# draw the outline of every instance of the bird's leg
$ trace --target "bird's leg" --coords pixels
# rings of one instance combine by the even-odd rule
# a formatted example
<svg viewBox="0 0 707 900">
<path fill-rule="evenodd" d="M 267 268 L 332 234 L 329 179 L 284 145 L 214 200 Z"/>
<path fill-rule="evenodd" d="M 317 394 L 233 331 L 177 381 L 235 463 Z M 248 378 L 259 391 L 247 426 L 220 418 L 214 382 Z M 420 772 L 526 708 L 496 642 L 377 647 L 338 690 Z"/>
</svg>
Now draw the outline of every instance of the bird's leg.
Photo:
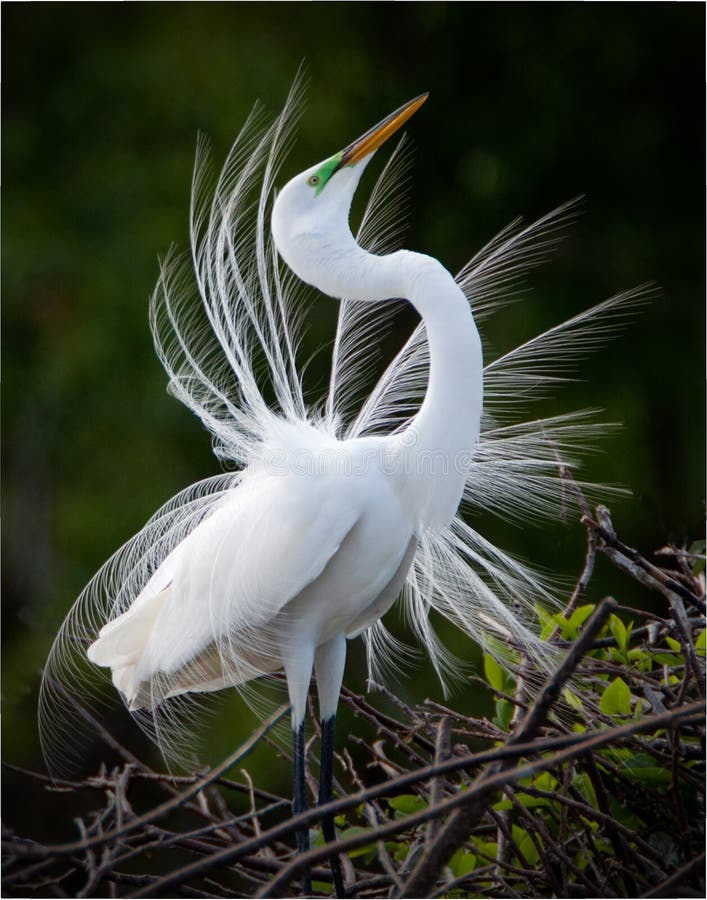
<svg viewBox="0 0 707 900">
<path fill-rule="evenodd" d="M 318 803 L 322 806 L 333 799 L 333 774 L 336 712 L 346 656 L 346 639 L 343 633 L 316 649 L 315 664 L 320 705 L 320 713 L 322 733 L 321 761 Z M 340 898 L 345 896 L 345 890 L 340 862 L 337 856 L 332 856 L 330 862 L 336 895 Z M 336 841 L 336 832 L 333 817 L 322 817 L 322 831 L 324 839 L 327 843 Z"/>
<path fill-rule="evenodd" d="M 335 726 L 336 716 L 332 715 L 321 723 L 322 733 L 321 758 L 321 764 L 318 803 L 321 806 L 333 800 L 333 772 L 335 737 Z M 345 891 L 340 861 L 336 856 L 332 856 L 330 861 L 336 896 L 340 898 L 345 896 Z M 327 843 L 336 841 L 336 831 L 333 817 L 327 816 L 321 819 L 323 837 Z"/>
<path fill-rule="evenodd" d="M 292 811 L 295 816 L 308 808 L 305 771 L 306 766 L 304 724 L 307 695 L 312 672 L 313 660 L 313 649 L 306 642 L 293 642 L 282 652 L 292 713 L 293 749 L 293 796 Z M 299 855 L 309 850 L 309 826 L 296 831 L 297 850 Z M 302 874 L 302 895 L 311 895 L 311 873 L 308 867 Z"/>
<path fill-rule="evenodd" d="M 294 777 L 292 810 L 294 817 L 308 808 L 306 792 L 304 720 L 299 726 L 293 730 Z M 299 854 L 305 853 L 310 849 L 309 840 L 309 826 L 296 831 L 297 850 Z M 303 894 L 311 893 L 311 875 L 308 869 L 303 873 L 302 884 Z"/>
</svg>

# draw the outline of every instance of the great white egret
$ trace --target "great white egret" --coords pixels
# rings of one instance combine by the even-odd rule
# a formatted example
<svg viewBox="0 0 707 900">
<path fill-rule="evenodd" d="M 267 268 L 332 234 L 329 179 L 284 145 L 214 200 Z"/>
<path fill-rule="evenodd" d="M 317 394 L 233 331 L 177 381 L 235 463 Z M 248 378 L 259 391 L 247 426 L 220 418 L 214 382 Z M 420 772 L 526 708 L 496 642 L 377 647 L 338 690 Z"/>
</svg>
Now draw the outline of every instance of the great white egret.
<svg viewBox="0 0 707 900">
<path fill-rule="evenodd" d="M 509 643 L 542 664 L 546 650 L 532 628 L 533 603 L 549 594 L 544 578 L 487 541 L 460 516 L 460 501 L 516 518 L 551 514 L 562 501 L 557 455 L 568 465 L 601 427 L 585 412 L 524 421 L 518 407 L 558 379 L 641 298 L 640 290 L 616 296 L 483 365 L 478 322 L 509 298 L 519 276 L 544 258 L 574 208 L 569 203 L 526 228 L 516 221 L 479 252 L 454 278 L 436 258 L 405 250 L 387 252 L 397 224 L 387 197 L 404 167 L 404 152 L 396 150 L 376 185 L 356 239 L 349 228 L 349 212 L 354 192 L 372 155 L 425 101 L 427 94 L 410 101 L 351 144 L 290 180 L 272 202 L 273 186 L 301 99 L 296 84 L 281 115 L 268 127 L 257 109 L 245 123 L 218 178 L 213 179 L 200 141 L 193 185 L 190 259 L 168 256 L 152 301 L 151 324 L 172 391 L 198 415 L 214 437 L 215 452 L 238 470 L 201 482 L 174 497 L 102 567 L 72 608 L 49 655 L 40 702 L 40 729 L 47 759 L 73 755 L 83 734 L 67 726 L 64 684 L 84 699 L 90 691 L 87 666 L 108 668 L 124 702 L 170 757 L 179 754 L 180 715 L 196 695 L 235 686 L 243 688 L 284 668 L 291 706 L 295 766 L 294 810 L 305 808 L 304 723 L 307 692 L 315 670 L 323 735 L 320 802 L 331 798 L 335 717 L 349 639 L 363 635 L 373 675 L 398 662 L 402 650 L 380 621 L 398 597 L 441 678 L 453 673 L 456 661 L 437 640 L 428 615 L 434 608 L 495 653 Z M 297 360 L 302 281 L 340 301 L 329 394 L 320 405 L 306 404 Z M 397 298 L 409 301 L 420 315 L 421 322 L 362 404 L 359 387 L 373 363 L 377 339 Z M 324 822 L 325 839 L 334 839 L 333 822 Z M 265 371 L 267 387 L 255 376 L 259 363 Z M 303 831 L 297 845 L 304 851 L 308 838 Z"/>
</svg>

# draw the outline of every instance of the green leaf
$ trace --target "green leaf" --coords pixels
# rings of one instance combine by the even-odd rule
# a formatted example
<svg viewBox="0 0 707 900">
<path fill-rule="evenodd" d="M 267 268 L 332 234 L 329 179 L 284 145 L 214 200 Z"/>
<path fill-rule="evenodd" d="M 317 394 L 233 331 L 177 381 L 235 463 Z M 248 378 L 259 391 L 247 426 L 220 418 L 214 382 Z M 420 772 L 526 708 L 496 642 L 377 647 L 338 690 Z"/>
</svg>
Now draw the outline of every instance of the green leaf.
<svg viewBox="0 0 707 900">
<path fill-rule="evenodd" d="M 479 851 L 492 859 L 496 859 L 498 850 L 497 843 L 493 841 L 488 842 L 480 841 L 476 841 L 475 843 L 478 847 Z"/>
<path fill-rule="evenodd" d="M 536 604 L 536 613 L 541 626 L 541 631 L 540 636 L 542 640 L 547 640 L 555 629 L 556 625 L 554 615 L 550 614 L 546 609 Z"/>
<path fill-rule="evenodd" d="M 608 801 L 610 810 L 612 815 L 618 822 L 635 831 L 639 831 L 645 827 L 645 823 L 634 812 L 623 805 L 615 796 L 608 794 Z"/>
<path fill-rule="evenodd" d="M 449 862 L 449 867 L 453 875 L 457 878 L 459 878 L 473 871 L 476 865 L 476 855 L 460 849 L 454 853 Z"/>
<path fill-rule="evenodd" d="M 563 695 L 565 700 L 570 707 L 580 712 L 584 712 L 584 707 L 582 702 L 578 695 L 568 688 L 563 689 Z"/>
<path fill-rule="evenodd" d="M 657 766 L 633 768 L 627 769 L 624 773 L 629 777 L 641 781 L 658 785 L 669 785 L 672 781 L 672 774 L 667 770 Z"/>
<path fill-rule="evenodd" d="M 609 629 L 612 636 L 616 641 L 618 648 L 623 652 L 625 652 L 628 640 L 628 634 L 626 626 L 624 624 L 616 615 L 612 614 L 609 619 Z"/>
<path fill-rule="evenodd" d="M 617 646 L 608 648 L 608 658 L 620 664 L 624 664 L 626 661 L 626 653 Z"/>
<path fill-rule="evenodd" d="M 339 836 L 343 841 L 343 839 L 367 832 L 370 829 L 360 826 L 351 826 L 341 831 Z"/>
<path fill-rule="evenodd" d="M 665 640 L 671 650 L 675 651 L 677 653 L 681 653 L 682 649 L 679 642 L 673 638 L 666 636 Z"/>
<path fill-rule="evenodd" d="M 551 805 L 546 798 L 536 797 L 520 791 L 515 798 L 527 809 Z M 493 809 L 499 811 L 512 809 L 513 805 L 510 799 L 505 798 L 493 805 Z"/>
<path fill-rule="evenodd" d="M 586 869 L 589 864 L 589 856 L 586 850 L 581 849 L 575 856 L 574 861 L 575 865 L 582 870 Z"/>
<path fill-rule="evenodd" d="M 604 690 L 600 702 L 600 710 L 608 715 L 630 715 L 631 711 L 631 693 L 629 687 L 620 677 L 616 677 Z"/>
<path fill-rule="evenodd" d="M 348 851 L 348 856 L 353 859 L 367 856 L 371 854 L 375 857 L 376 849 L 376 845 L 373 841 L 372 843 L 361 846 L 352 850 Z M 367 833 L 369 829 L 359 826 L 352 826 L 342 831 L 340 837 L 343 840 L 363 833 Z"/>
<path fill-rule="evenodd" d="M 638 753 L 632 755 L 631 759 L 626 762 L 621 768 L 621 773 L 630 778 L 658 785 L 669 785 L 672 781 L 672 774 L 670 770 L 656 764 L 656 759 L 646 754 Z"/>
<path fill-rule="evenodd" d="M 537 789 L 551 792 L 556 790 L 558 786 L 558 780 L 548 771 L 543 771 L 532 782 Z"/>
<path fill-rule="evenodd" d="M 410 849 L 409 845 L 403 842 L 387 841 L 385 844 L 386 849 L 395 860 L 402 863 L 406 858 Z"/>
<path fill-rule="evenodd" d="M 680 666 L 684 664 L 683 657 L 675 654 L 662 652 L 653 654 L 653 660 L 661 665 L 667 665 L 671 667 L 676 666 Z"/>
<path fill-rule="evenodd" d="M 695 555 L 701 557 L 696 560 L 692 570 L 694 575 L 697 576 L 705 569 L 705 559 L 704 557 L 707 544 L 706 540 L 700 540 L 692 543 L 688 551 L 691 555 Z"/>
<path fill-rule="evenodd" d="M 504 699 L 500 699 L 495 702 L 496 714 L 493 719 L 494 724 L 506 732 L 510 725 L 514 710 L 514 706 L 511 702 Z"/>
<path fill-rule="evenodd" d="M 626 747 L 612 746 L 613 747 L 604 748 L 598 752 L 610 759 L 613 758 L 614 762 L 619 761 L 623 763 L 631 760 L 635 755 L 635 750 Z M 655 736 L 657 737 L 657 731 Z"/>
<path fill-rule="evenodd" d="M 519 851 L 525 858 L 529 865 L 533 866 L 539 861 L 539 853 L 533 840 L 526 830 L 516 825 L 512 825 L 512 837 Z"/>
<path fill-rule="evenodd" d="M 494 657 L 487 653 L 484 653 L 484 670 L 487 681 L 494 691 L 500 692 L 504 692 L 505 686 L 505 676 L 503 670 Z"/>
<path fill-rule="evenodd" d="M 425 809 L 428 805 L 426 801 L 416 795 L 409 794 L 405 794 L 388 799 L 389 806 L 397 812 L 403 815 L 408 815 Z"/>
<path fill-rule="evenodd" d="M 587 802 L 595 809 L 599 808 L 598 802 L 594 788 L 588 775 L 584 773 L 576 773 L 573 778 L 573 785 L 582 795 Z"/>
<path fill-rule="evenodd" d="M 697 651 L 704 655 L 707 648 L 707 629 L 703 629 L 699 634 L 695 642 L 694 646 Z"/>
<path fill-rule="evenodd" d="M 565 619 L 563 613 L 557 613 L 554 617 L 555 624 L 558 625 L 561 630 L 562 635 L 565 639 L 572 640 L 576 638 L 582 625 L 589 617 L 595 608 L 593 604 L 586 604 L 574 610 L 569 619 Z"/>
<path fill-rule="evenodd" d="M 589 617 L 591 615 L 595 608 L 593 604 L 586 604 L 575 609 L 568 621 L 569 625 L 579 631 L 579 629 L 582 625 Z"/>
<path fill-rule="evenodd" d="M 635 647 L 630 649 L 627 654 L 629 660 L 632 661 L 645 660 L 649 660 L 650 658 L 649 654 L 643 649 L 639 647 Z"/>
<path fill-rule="evenodd" d="M 372 863 L 376 859 L 377 853 L 377 848 L 375 844 L 369 844 L 353 850 L 349 851 L 347 855 L 348 855 L 350 859 L 361 859 L 362 862 L 367 865 Z"/>
</svg>

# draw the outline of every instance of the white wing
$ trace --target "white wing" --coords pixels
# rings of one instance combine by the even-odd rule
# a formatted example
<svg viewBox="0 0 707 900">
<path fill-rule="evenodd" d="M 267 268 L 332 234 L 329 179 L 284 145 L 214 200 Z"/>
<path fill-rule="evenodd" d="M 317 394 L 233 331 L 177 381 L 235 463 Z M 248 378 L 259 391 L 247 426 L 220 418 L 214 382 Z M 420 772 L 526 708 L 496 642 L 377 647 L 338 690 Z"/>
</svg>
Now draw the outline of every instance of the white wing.
<svg viewBox="0 0 707 900">
<path fill-rule="evenodd" d="M 205 520 L 169 555 L 128 610 L 102 628 L 98 640 L 88 649 L 89 660 L 112 669 L 113 680 L 131 708 L 151 707 L 166 697 L 188 690 L 207 690 L 243 682 L 280 667 L 279 636 L 268 628 L 281 609 L 319 576 L 359 517 L 354 494 L 346 479 L 258 473 L 247 473 L 238 486 L 223 497 Z"/>
<path fill-rule="evenodd" d="M 74 604 L 55 641 L 44 672 L 40 696 L 39 721 L 42 747 L 53 771 L 70 770 L 83 755 L 87 736 L 77 703 L 94 709 L 104 701 L 105 665 L 131 708 L 150 707 L 164 698 L 192 690 L 209 691 L 277 669 L 276 648 L 266 626 L 286 604 L 320 574 L 354 524 L 359 512 L 346 480 L 279 475 L 262 476 L 252 472 L 227 475 L 192 486 L 167 504 L 99 570 Z M 136 717 L 139 725 L 160 744 L 167 758 L 178 759 L 189 724 L 176 721 L 183 710 L 153 709 Z"/>
<path fill-rule="evenodd" d="M 211 512 L 223 497 L 239 483 L 240 475 L 232 473 L 205 480 L 182 491 L 160 508 L 140 530 L 107 560 L 82 591 L 66 617 L 53 643 L 44 671 L 40 691 L 38 717 L 39 732 L 44 756 L 51 771 L 71 771 L 90 742 L 81 711 L 82 706 L 94 711 L 115 693 L 106 684 L 105 674 L 87 661 L 86 651 L 104 625 L 127 611 L 165 560 Z"/>
</svg>

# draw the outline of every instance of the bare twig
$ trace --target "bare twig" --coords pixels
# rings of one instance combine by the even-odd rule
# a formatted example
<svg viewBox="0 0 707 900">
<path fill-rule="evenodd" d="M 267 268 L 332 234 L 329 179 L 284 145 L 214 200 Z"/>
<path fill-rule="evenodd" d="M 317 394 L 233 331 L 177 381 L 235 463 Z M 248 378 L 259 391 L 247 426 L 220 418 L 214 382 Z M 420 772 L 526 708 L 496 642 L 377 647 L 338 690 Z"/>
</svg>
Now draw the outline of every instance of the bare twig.
<svg viewBox="0 0 707 900">
<path fill-rule="evenodd" d="M 437 734 L 434 762 L 437 766 L 449 757 L 452 721 L 447 715 L 440 719 L 437 728 Z M 430 790 L 429 805 L 434 806 L 440 802 L 444 793 L 444 781 L 438 776 L 431 780 Z M 428 824 L 426 835 L 426 842 L 428 846 L 432 843 L 439 829 L 439 819 L 431 819 Z"/>
<path fill-rule="evenodd" d="M 597 506 L 597 521 L 585 516 L 583 520 L 595 531 L 602 541 L 598 548 L 610 558 L 618 567 L 623 569 L 644 585 L 663 594 L 669 601 L 672 594 L 677 594 L 689 605 L 700 613 L 705 614 L 705 600 L 681 583 L 646 560 L 639 552 L 620 541 L 616 536 L 608 509 L 602 506 Z"/>
</svg>

